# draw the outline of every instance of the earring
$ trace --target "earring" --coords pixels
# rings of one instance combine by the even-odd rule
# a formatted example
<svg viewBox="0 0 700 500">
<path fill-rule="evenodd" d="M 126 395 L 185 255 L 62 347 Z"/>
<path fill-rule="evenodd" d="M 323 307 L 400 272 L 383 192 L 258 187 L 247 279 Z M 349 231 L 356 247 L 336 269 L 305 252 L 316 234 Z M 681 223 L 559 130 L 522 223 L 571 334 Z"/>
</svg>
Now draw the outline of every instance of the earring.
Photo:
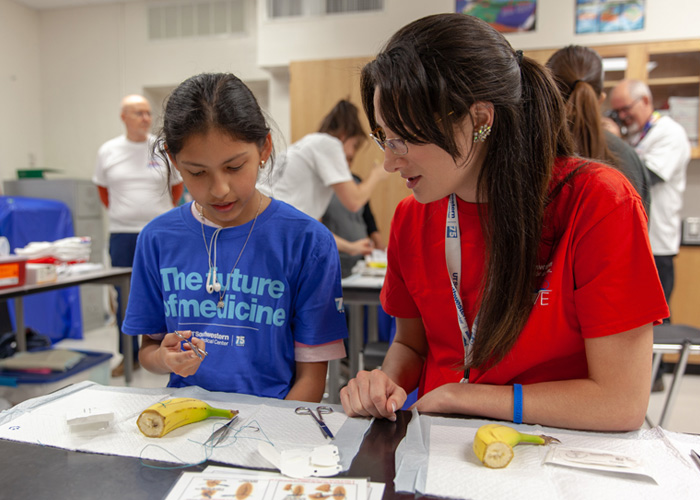
<svg viewBox="0 0 700 500">
<path fill-rule="evenodd" d="M 480 126 L 478 130 L 474 131 L 473 136 L 473 142 L 475 143 L 480 142 L 484 142 L 489 135 L 491 131 L 491 126 L 486 124 Z"/>
<path fill-rule="evenodd" d="M 265 167 L 266 160 L 261 160 L 260 163 L 259 168 L 262 169 Z"/>
</svg>

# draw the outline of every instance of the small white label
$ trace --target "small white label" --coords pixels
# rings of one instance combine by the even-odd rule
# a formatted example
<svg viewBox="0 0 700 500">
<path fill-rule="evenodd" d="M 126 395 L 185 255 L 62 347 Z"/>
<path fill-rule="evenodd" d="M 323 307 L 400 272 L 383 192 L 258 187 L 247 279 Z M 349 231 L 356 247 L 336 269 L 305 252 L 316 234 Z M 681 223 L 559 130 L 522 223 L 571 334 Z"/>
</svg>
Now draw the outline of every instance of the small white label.
<svg viewBox="0 0 700 500">
<path fill-rule="evenodd" d="M 619 473 L 643 475 L 653 479 L 652 475 L 648 473 L 641 459 L 613 451 L 577 448 L 573 448 L 559 445 L 551 446 L 544 460 L 544 464 L 551 464 L 579 468 L 605 471 Z"/>
</svg>

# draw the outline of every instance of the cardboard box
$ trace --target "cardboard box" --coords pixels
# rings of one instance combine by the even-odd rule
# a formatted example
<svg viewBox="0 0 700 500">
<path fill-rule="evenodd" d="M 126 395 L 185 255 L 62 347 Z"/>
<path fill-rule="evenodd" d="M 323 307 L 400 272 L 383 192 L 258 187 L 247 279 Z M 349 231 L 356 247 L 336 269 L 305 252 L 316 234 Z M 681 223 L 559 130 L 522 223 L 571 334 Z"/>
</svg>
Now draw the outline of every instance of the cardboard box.
<svg viewBox="0 0 700 500">
<path fill-rule="evenodd" d="M 27 263 L 25 267 L 25 282 L 28 284 L 38 284 L 49 283 L 57 281 L 57 275 L 56 266 L 51 264 Z"/>
</svg>

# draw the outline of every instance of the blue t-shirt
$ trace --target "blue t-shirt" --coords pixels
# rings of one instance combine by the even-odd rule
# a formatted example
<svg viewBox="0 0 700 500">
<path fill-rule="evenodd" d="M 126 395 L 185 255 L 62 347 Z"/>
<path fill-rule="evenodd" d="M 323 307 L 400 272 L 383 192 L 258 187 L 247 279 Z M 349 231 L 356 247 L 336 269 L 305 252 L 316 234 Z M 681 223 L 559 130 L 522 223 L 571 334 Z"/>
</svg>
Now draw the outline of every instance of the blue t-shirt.
<svg viewBox="0 0 700 500">
<path fill-rule="evenodd" d="M 224 308 L 217 308 L 221 293 L 210 294 L 205 289 L 209 263 L 205 245 L 210 246 L 215 229 L 202 224 L 192 216 L 190 203 L 176 208 L 154 219 L 139 234 L 134 262 L 130 292 L 123 332 L 130 335 L 160 334 L 177 330 L 191 330 L 195 336 L 205 341 L 207 354 L 196 374 L 185 378 L 171 373 L 169 387 L 196 385 L 208 390 L 241 393 L 267 397 L 284 398 L 293 384 L 295 376 L 294 342 L 317 345 L 348 337 L 342 299 L 341 274 L 337 249 L 333 236 L 322 224 L 283 202 L 272 200 L 271 204 L 260 214 L 235 270 L 230 272 L 250 231 L 252 221 L 241 226 L 222 229 L 218 235 L 216 261 L 218 280 L 224 292 Z"/>
</svg>

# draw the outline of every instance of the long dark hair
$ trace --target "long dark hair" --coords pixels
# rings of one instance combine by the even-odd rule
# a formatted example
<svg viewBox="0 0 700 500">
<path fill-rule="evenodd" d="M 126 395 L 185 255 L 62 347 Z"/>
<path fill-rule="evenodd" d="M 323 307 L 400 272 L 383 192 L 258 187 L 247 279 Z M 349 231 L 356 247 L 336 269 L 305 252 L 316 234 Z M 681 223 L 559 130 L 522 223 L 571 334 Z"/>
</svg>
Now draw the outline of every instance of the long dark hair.
<svg viewBox="0 0 700 500">
<path fill-rule="evenodd" d="M 338 102 L 329 113 L 325 116 L 320 125 L 318 131 L 331 135 L 339 139 L 343 140 L 356 137 L 363 141 L 366 139 L 366 134 L 360 122 L 358 108 L 348 100 L 344 99 Z"/>
<path fill-rule="evenodd" d="M 226 133 L 236 140 L 255 144 L 261 149 L 264 145 L 267 137 L 271 130 L 256 99 L 248 87 L 235 75 L 227 73 L 204 73 L 189 78 L 183 82 L 170 94 L 165 107 L 163 125 L 156 143 L 157 153 L 168 163 L 167 150 L 174 158 L 181 150 L 186 140 L 192 135 L 205 133 L 211 129 L 217 129 Z"/>
<path fill-rule="evenodd" d="M 420 19 L 399 30 L 375 59 L 363 68 L 361 82 L 363 104 L 372 128 L 376 127 L 374 100 L 375 88 L 379 94 L 380 113 L 389 128 L 403 138 L 419 144 L 432 143 L 447 151 L 458 164 L 465 162 L 465 153 L 459 150 L 454 126 L 469 116 L 471 106 L 477 102 L 489 102 L 495 107 L 492 131 L 486 142 L 486 156 L 478 178 L 477 193 L 478 201 L 488 201 L 488 211 L 480 217 L 487 248 L 485 276 L 481 289 L 478 330 L 469 365 L 486 367 L 499 362 L 514 345 L 532 309 L 538 282 L 537 270 L 539 247 L 552 167 L 557 156 L 571 155 L 572 150 L 562 99 L 552 78 L 542 66 L 513 49 L 504 37 L 484 22 L 474 17 L 460 14 L 437 14 Z"/>
<path fill-rule="evenodd" d="M 603 91 L 603 71 L 602 60 L 599 54 L 593 50 L 582 46 L 570 45 L 557 51 L 551 56 L 546 65 L 552 72 L 559 89 L 566 102 L 566 109 L 568 122 L 577 153 L 585 157 L 598 159 L 614 165 L 618 164 L 619 160 L 607 145 L 603 127 L 599 99 Z"/>
</svg>

